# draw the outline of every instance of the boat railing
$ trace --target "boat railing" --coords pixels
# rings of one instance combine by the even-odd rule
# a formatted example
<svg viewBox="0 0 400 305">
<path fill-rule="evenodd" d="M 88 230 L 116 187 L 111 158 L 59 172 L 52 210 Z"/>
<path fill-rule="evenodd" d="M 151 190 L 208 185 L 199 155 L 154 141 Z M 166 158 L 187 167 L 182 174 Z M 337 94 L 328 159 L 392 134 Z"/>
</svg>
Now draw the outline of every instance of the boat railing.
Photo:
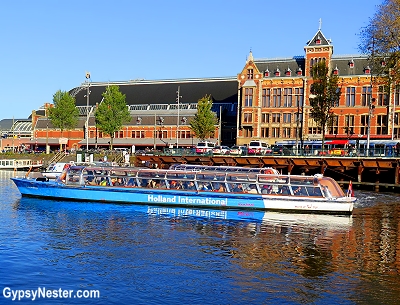
<svg viewBox="0 0 400 305">
<path fill-rule="evenodd" d="M 333 179 L 326 177 L 318 177 L 262 174 L 249 172 L 248 173 L 238 172 L 198 172 L 178 170 L 150 169 L 120 168 L 107 167 L 100 168 L 80 167 L 72 166 L 61 175 L 59 179 L 63 180 L 66 185 L 106 186 L 133 187 L 192 191 L 202 192 L 207 191 L 235 193 L 243 193 L 269 195 L 292 196 L 320 197 L 331 198 L 344 196 L 343 192 L 338 185 Z"/>
</svg>

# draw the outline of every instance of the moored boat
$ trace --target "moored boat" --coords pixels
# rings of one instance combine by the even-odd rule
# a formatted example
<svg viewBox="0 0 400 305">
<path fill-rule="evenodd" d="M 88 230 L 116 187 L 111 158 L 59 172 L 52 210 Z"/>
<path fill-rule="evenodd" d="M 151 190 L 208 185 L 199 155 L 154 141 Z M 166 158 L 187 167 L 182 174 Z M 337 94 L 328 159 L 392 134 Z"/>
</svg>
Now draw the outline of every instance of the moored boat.
<svg viewBox="0 0 400 305">
<path fill-rule="evenodd" d="M 309 176 L 301 176 L 273 174 L 265 174 L 257 172 L 248 172 L 196 170 L 152 169 L 123 167 L 70 166 L 53 182 L 43 178 L 33 179 L 29 177 L 17 178 L 11 178 L 14 182 L 23 196 L 35 196 L 35 197 L 120 203 L 142 203 L 160 205 L 247 209 L 269 210 L 345 214 L 351 214 L 355 198 L 346 196 L 335 180 L 321 175 Z"/>
<path fill-rule="evenodd" d="M 7 170 L 26 170 L 38 168 L 42 167 L 43 163 L 40 161 L 35 161 L 31 159 L 0 159 L 0 170 L 4 169 Z"/>
</svg>

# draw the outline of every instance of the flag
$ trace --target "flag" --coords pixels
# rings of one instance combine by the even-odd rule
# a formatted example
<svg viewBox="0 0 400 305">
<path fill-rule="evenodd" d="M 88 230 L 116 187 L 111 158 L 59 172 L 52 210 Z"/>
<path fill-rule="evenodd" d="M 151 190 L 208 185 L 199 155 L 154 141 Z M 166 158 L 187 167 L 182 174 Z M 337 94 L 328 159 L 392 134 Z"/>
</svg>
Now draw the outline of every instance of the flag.
<svg viewBox="0 0 400 305">
<path fill-rule="evenodd" d="M 354 197 L 354 194 L 352 185 L 352 181 L 350 181 L 349 186 L 347 192 L 347 197 Z"/>
</svg>

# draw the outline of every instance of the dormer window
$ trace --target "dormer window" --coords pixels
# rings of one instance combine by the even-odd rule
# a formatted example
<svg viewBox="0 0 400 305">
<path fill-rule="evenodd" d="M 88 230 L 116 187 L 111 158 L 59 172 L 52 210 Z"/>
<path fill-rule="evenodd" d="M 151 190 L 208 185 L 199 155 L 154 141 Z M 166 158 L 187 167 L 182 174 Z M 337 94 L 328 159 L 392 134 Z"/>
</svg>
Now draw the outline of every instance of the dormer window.
<svg viewBox="0 0 400 305">
<path fill-rule="evenodd" d="M 247 72 L 247 79 L 253 79 L 254 75 L 253 74 L 253 69 L 248 69 Z"/>
<path fill-rule="evenodd" d="M 321 44 L 321 39 L 319 35 L 318 36 L 315 41 L 316 44 Z"/>
<path fill-rule="evenodd" d="M 371 70 L 369 66 L 366 66 L 364 69 L 364 73 L 366 74 L 370 74 L 371 72 Z"/>
<path fill-rule="evenodd" d="M 136 122 L 139 126 L 142 122 L 142 118 L 140 117 L 138 117 L 136 121 Z"/>
<path fill-rule="evenodd" d="M 349 63 L 349 67 L 352 68 L 354 68 L 354 60 L 352 59 Z"/>
<path fill-rule="evenodd" d="M 339 70 L 337 66 L 336 66 L 334 70 L 333 71 L 334 76 L 335 75 L 339 75 Z"/>
<path fill-rule="evenodd" d="M 264 72 L 264 77 L 269 77 L 270 75 L 270 70 L 269 72 L 268 67 Z"/>
<path fill-rule="evenodd" d="M 292 72 L 290 68 L 288 67 L 289 68 L 285 71 L 285 75 L 287 76 L 291 76 L 291 72 Z"/>
<path fill-rule="evenodd" d="M 280 72 L 279 68 L 277 68 L 274 73 L 275 76 L 280 76 Z"/>
<path fill-rule="evenodd" d="M 298 68 L 296 72 L 297 75 L 300 76 L 302 75 L 302 71 L 301 67 L 298 67 Z"/>
</svg>

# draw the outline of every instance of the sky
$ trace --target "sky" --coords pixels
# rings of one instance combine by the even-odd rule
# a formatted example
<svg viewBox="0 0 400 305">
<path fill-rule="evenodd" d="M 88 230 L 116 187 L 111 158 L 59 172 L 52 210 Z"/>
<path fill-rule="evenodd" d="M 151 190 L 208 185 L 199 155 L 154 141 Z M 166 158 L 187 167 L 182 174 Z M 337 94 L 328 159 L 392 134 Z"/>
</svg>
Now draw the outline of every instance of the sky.
<svg viewBox="0 0 400 305">
<path fill-rule="evenodd" d="M 292 0 L 278 1 L 266 0 L 250 1 L 228 0 L 154 0 L 150 1 L 122 0 L 107 1 L 103 0 L 70 0 L 66 1 L 46 0 L 10 0 L 0 2 L 0 35 L 1 39 L 0 60 L 0 119 L 19 119 L 28 118 L 32 111 L 38 109 L 45 103 L 52 103 L 54 93 L 58 90 L 68 91 L 85 82 L 86 72 L 90 72 L 92 82 L 128 81 L 137 79 L 156 80 L 219 77 L 233 77 L 242 71 L 251 50 L 255 59 L 280 58 L 290 58 L 294 56 L 304 56 L 304 46 L 317 32 L 321 21 L 321 30 L 325 37 L 332 40 L 335 55 L 359 54 L 359 34 L 373 16 L 382 0 L 310 0 L 302 1 Z"/>
</svg>

